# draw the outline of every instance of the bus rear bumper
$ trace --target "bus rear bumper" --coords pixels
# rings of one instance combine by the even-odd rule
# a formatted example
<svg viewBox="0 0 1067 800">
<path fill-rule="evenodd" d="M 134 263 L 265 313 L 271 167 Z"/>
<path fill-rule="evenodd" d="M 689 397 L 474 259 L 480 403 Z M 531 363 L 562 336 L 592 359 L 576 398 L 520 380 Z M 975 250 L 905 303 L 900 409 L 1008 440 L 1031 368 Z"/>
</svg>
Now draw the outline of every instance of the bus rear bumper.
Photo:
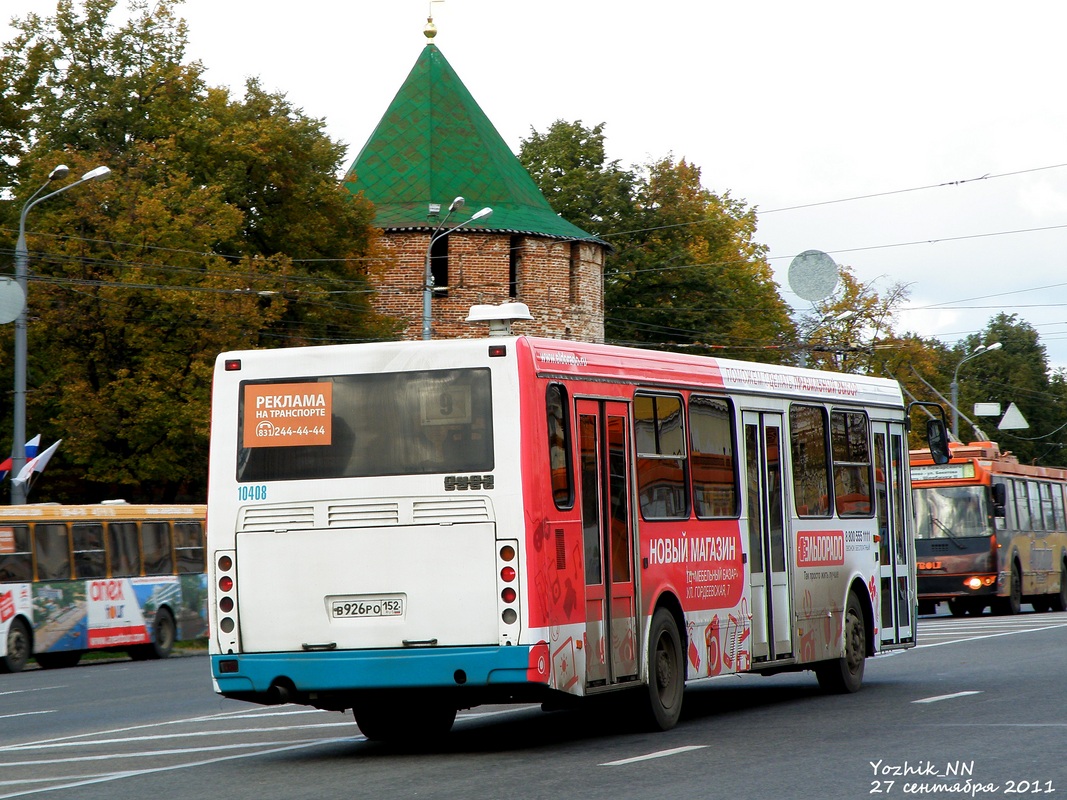
<svg viewBox="0 0 1067 800">
<path fill-rule="evenodd" d="M 221 695 L 258 702 L 288 702 L 291 695 L 302 696 L 393 689 L 470 689 L 507 685 L 546 685 L 549 679 L 550 661 L 547 645 L 542 643 L 533 646 L 416 648 L 399 650 L 318 651 L 293 653 L 266 653 L 211 656 L 212 675 Z"/>
</svg>

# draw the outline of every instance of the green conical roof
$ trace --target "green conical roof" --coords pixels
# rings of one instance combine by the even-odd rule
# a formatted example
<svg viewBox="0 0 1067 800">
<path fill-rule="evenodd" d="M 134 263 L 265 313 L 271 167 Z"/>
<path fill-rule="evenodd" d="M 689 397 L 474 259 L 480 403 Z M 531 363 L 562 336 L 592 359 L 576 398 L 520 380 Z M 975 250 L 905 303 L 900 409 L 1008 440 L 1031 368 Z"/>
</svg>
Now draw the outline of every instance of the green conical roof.
<svg viewBox="0 0 1067 800">
<path fill-rule="evenodd" d="M 354 193 L 361 191 L 376 207 L 375 226 L 386 229 L 435 228 L 456 196 L 463 196 L 467 204 L 450 218 L 450 223 L 460 223 L 482 207 L 492 207 L 493 216 L 464 227 L 526 233 L 570 239 L 588 239 L 594 237 L 555 214 L 526 169 L 511 151 L 434 43 L 427 44 L 387 111 L 349 169 L 344 184 Z M 428 216 L 431 202 L 441 205 L 440 216 Z"/>
</svg>

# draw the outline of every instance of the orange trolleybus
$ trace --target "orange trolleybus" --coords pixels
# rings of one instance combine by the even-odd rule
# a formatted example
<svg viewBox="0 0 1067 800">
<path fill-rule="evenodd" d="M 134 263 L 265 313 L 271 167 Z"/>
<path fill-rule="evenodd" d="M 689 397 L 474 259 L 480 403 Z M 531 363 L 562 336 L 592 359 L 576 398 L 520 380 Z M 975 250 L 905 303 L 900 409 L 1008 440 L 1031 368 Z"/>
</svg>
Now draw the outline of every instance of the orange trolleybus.
<svg viewBox="0 0 1067 800">
<path fill-rule="evenodd" d="M 487 702 L 545 702 L 628 691 L 641 698 L 652 726 L 669 729 L 679 718 L 685 682 L 729 673 L 810 670 L 833 692 L 859 689 L 867 657 L 915 644 L 915 581 L 906 433 L 908 414 L 896 381 L 520 335 L 478 339 L 346 345 L 224 353 L 217 361 L 214 379 L 208 509 L 212 677 L 221 695 L 261 703 L 296 702 L 327 709 L 352 710 L 362 732 L 374 739 L 445 732 L 460 709 Z"/>
<path fill-rule="evenodd" d="M 920 613 L 932 613 L 937 603 L 944 601 L 953 615 L 979 614 L 990 606 L 995 613 L 1018 614 L 1021 603 L 1030 602 L 1037 611 L 1067 610 L 1067 519 L 1065 515 L 1066 470 L 1025 465 L 990 441 L 965 444 L 950 443 L 951 462 L 939 465 L 933 463 L 927 450 L 912 453 L 912 482 L 916 523 L 916 540 Z"/>
</svg>

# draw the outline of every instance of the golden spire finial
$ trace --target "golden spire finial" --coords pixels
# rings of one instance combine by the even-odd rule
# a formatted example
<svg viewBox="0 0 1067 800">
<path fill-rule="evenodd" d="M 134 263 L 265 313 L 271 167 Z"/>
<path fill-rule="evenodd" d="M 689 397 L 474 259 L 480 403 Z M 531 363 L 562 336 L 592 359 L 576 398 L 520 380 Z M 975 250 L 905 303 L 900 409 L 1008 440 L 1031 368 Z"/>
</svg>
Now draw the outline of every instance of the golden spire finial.
<svg viewBox="0 0 1067 800">
<path fill-rule="evenodd" d="M 429 0 L 429 4 L 427 21 L 423 31 L 424 35 L 427 39 L 427 44 L 433 44 L 433 40 L 437 33 L 437 29 L 433 21 L 432 10 L 433 3 L 437 3 L 444 2 L 444 0 Z"/>
</svg>

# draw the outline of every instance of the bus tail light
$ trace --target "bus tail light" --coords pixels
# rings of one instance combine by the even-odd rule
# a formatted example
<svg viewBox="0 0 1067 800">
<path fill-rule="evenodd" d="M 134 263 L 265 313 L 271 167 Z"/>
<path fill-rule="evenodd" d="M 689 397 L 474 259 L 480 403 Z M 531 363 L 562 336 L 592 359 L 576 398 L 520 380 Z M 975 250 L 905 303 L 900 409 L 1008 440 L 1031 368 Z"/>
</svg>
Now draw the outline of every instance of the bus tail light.
<svg viewBox="0 0 1067 800">
<path fill-rule="evenodd" d="M 215 589 L 214 618 L 216 622 L 215 634 L 221 654 L 233 654 L 238 652 L 238 639 L 239 635 L 237 621 L 236 590 L 236 576 L 235 559 L 233 554 L 223 552 L 215 555 Z"/>
<path fill-rule="evenodd" d="M 514 639 L 519 634 L 517 629 L 507 630 L 512 626 L 517 626 L 519 617 L 518 610 L 518 592 L 516 584 L 518 576 L 517 565 L 517 542 L 498 542 L 498 594 L 501 602 L 500 611 L 502 626 L 502 640 L 507 644 L 514 644 Z"/>
</svg>

